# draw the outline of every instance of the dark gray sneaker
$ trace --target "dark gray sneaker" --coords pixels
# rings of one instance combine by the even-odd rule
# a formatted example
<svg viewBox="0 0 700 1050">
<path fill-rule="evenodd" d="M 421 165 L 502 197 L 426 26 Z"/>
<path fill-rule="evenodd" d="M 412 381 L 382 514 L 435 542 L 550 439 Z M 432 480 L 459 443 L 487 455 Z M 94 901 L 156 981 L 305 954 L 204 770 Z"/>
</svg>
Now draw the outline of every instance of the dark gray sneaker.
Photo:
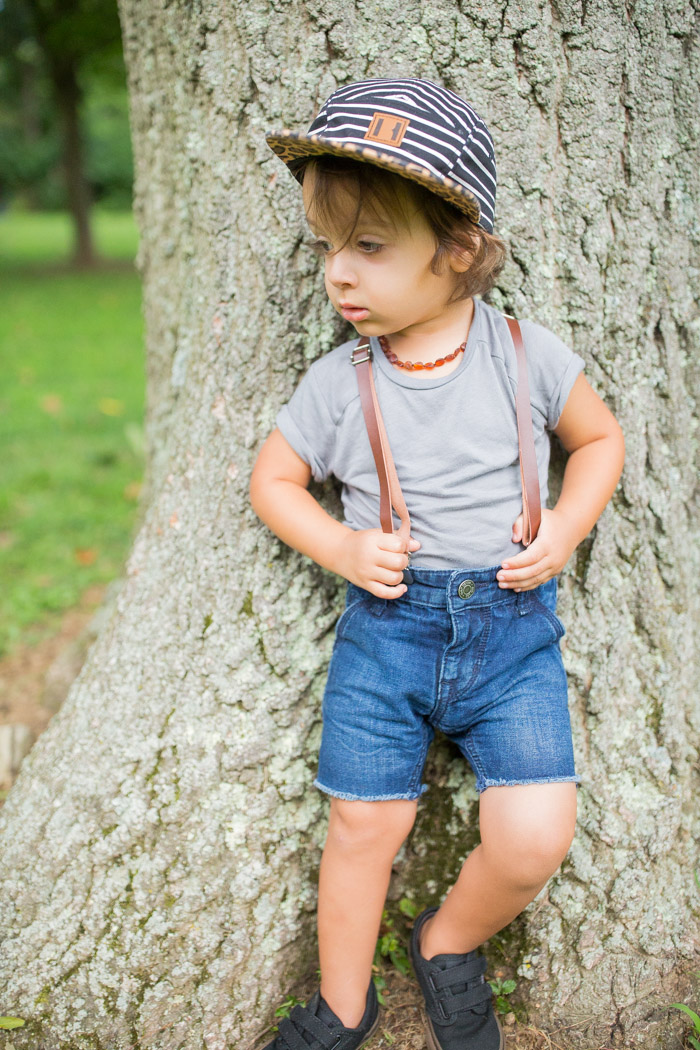
<svg viewBox="0 0 700 1050">
<path fill-rule="evenodd" d="M 263 1050 L 356 1050 L 369 1040 L 379 1026 L 379 1010 L 374 982 L 370 979 L 365 1012 L 359 1025 L 354 1028 L 347 1028 L 323 999 L 318 988 L 305 1007 L 294 1005 L 289 1017 L 281 1020 L 276 1038 Z"/>
<path fill-rule="evenodd" d="M 415 920 L 410 943 L 411 960 L 425 1000 L 423 1018 L 429 1050 L 504 1050 L 504 1039 L 502 1030 L 492 1006 L 492 992 L 489 984 L 485 982 L 486 959 L 475 950 L 462 954 L 441 954 L 428 961 L 419 951 L 420 930 L 424 923 L 438 911 L 437 906 L 423 910 Z"/>
</svg>

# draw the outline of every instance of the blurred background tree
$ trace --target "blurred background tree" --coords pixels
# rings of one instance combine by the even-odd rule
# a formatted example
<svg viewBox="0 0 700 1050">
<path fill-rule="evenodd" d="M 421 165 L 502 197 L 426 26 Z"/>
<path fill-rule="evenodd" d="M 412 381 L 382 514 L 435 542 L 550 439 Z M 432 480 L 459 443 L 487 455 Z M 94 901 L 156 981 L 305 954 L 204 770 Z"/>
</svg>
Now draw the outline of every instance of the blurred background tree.
<svg viewBox="0 0 700 1050">
<path fill-rule="evenodd" d="M 121 572 L 137 510 L 143 460 L 142 439 L 144 380 L 140 280 L 133 263 L 139 240 L 132 213 L 133 170 L 125 69 L 116 0 L 0 0 L 0 373 L 3 377 L 0 399 L 0 580 L 0 725 L 19 721 L 40 729 L 43 719 L 26 711 L 31 690 L 5 661 L 14 652 L 23 667 L 19 645 L 36 646 L 58 635 L 63 615 L 99 601 L 103 588 Z"/>
<path fill-rule="evenodd" d="M 91 267 L 97 258 L 90 218 L 92 205 L 97 202 L 107 208 L 130 209 L 133 173 L 125 73 L 117 8 L 114 0 L 6 0 L 0 8 L 0 208 L 7 208 L 13 200 L 30 209 L 68 209 L 74 229 L 73 265 Z"/>
</svg>

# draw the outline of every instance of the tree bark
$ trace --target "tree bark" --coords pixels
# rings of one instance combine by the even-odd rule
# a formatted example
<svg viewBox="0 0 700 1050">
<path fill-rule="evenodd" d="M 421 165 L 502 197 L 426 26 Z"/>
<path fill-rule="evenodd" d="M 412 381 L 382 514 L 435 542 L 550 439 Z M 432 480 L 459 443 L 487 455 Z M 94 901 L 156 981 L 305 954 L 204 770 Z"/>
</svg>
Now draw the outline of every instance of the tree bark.
<svg viewBox="0 0 700 1050">
<path fill-rule="evenodd" d="M 696 6 L 682 3 L 534 2 L 341 4 L 339 0 L 166 3 L 120 0 L 130 90 L 148 358 L 148 469 L 143 516 L 116 604 L 68 698 L 28 756 L 0 816 L 0 981 L 3 1011 L 29 1021 L 11 1034 L 14 1048 L 244 1048 L 272 1018 L 283 991 L 315 962 L 315 882 L 329 803 L 312 785 L 320 733 L 320 702 L 340 583 L 272 538 L 248 507 L 247 481 L 256 450 L 308 363 L 350 333 L 329 308 L 315 262 L 304 252 L 299 188 L 263 141 L 267 130 L 305 127 L 324 98 L 339 84 L 369 76 L 416 75 L 438 80 L 474 102 L 494 133 L 500 177 L 496 227 L 511 249 L 494 305 L 549 325 L 586 359 L 588 376 L 624 426 L 627 444 L 626 470 L 613 500 L 561 576 L 561 610 L 580 788 L 578 834 L 561 870 L 522 916 L 488 946 L 516 965 L 528 1014 L 563 1047 L 680 1047 L 685 1023 L 668 1004 L 690 994 L 698 959 L 697 922 L 698 656 L 693 633 L 700 613 L 696 423 L 698 380 L 698 42 Z M 420 904 L 438 900 L 476 840 L 476 796 L 468 767 L 443 740 L 432 752 L 431 779 L 414 834 L 398 856 L 391 894 L 409 892 Z"/>
</svg>

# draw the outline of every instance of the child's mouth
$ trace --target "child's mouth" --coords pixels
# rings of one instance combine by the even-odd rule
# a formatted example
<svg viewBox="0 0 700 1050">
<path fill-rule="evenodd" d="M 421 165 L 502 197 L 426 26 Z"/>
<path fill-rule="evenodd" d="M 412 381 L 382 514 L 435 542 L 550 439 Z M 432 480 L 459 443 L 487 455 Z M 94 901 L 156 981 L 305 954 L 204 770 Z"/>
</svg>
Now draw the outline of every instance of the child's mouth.
<svg viewBox="0 0 700 1050">
<path fill-rule="evenodd" d="M 341 308 L 342 316 L 346 319 L 352 321 L 362 321 L 368 316 L 369 310 L 365 308 L 349 307 L 345 306 Z"/>
</svg>

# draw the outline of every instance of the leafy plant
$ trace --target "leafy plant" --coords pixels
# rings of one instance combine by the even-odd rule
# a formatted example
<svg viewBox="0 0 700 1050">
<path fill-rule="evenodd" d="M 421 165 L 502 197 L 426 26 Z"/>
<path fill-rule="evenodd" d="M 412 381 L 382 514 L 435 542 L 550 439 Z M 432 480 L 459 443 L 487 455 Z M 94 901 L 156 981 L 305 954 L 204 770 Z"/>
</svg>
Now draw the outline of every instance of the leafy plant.
<svg viewBox="0 0 700 1050">
<path fill-rule="evenodd" d="M 401 913 L 411 919 L 415 919 L 419 911 L 418 907 L 414 902 L 407 898 L 402 898 L 399 903 L 399 909 Z"/>
<path fill-rule="evenodd" d="M 700 1050 L 700 1041 L 695 1037 L 700 1035 L 700 1016 L 687 1005 L 679 1003 L 672 1003 L 671 1007 L 676 1008 L 686 1013 L 691 1019 L 693 1023 L 693 1034 L 688 1034 L 688 1040 L 691 1046 L 696 1050 Z"/>
<path fill-rule="evenodd" d="M 388 958 L 397 969 L 404 975 L 409 974 L 410 964 L 406 950 L 399 940 L 398 936 L 394 928 L 394 921 L 385 909 L 382 915 L 382 922 L 380 926 L 380 932 L 375 953 L 375 962 L 378 962 L 380 957 Z"/>
<path fill-rule="evenodd" d="M 0 1029 L 8 1030 L 23 1026 L 25 1024 L 25 1020 L 17 1017 L 9 1016 L 0 1016 Z"/>
<path fill-rule="evenodd" d="M 394 926 L 394 921 L 385 908 L 382 914 L 379 936 L 377 942 L 372 970 L 374 983 L 379 1003 L 385 1005 L 383 993 L 386 987 L 386 981 L 381 972 L 381 959 L 388 959 L 404 976 L 410 972 L 410 964 L 407 952 L 400 940 Z M 409 918 L 414 919 L 418 911 L 417 905 L 407 898 L 402 898 L 398 905 L 401 913 Z"/>
<path fill-rule="evenodd" d="M 386 981 L 376 961 L 372 966 L 372 977 L 374 984 L 378 1002 L 382 1005 L 385 1005 L 385 1001 L 383 993 L 386 987 Z"/>
<path fill-rule="evenodd" d="M 275 1017 L 285 1018 L 290 1016 L 291 1011 L 295 1005 L 305 1006 L 307 1001 L 299 999 L 292 995 L 288 995 L 282 1004 L 275 1011 Z M 279 1026 L 272 1026 L 272 1031 L 278 1031 Z"/>
<path fill-rule="evenodd" d="M 496 1008 L 499 1013 L 503 1014 L 507 1013 L 512 1009 L 507 997 L 514 991 L 517 982 L 511 979 L 503 980 L 498 978 L 488 982 L 496 999 Z"/>
</svg>

